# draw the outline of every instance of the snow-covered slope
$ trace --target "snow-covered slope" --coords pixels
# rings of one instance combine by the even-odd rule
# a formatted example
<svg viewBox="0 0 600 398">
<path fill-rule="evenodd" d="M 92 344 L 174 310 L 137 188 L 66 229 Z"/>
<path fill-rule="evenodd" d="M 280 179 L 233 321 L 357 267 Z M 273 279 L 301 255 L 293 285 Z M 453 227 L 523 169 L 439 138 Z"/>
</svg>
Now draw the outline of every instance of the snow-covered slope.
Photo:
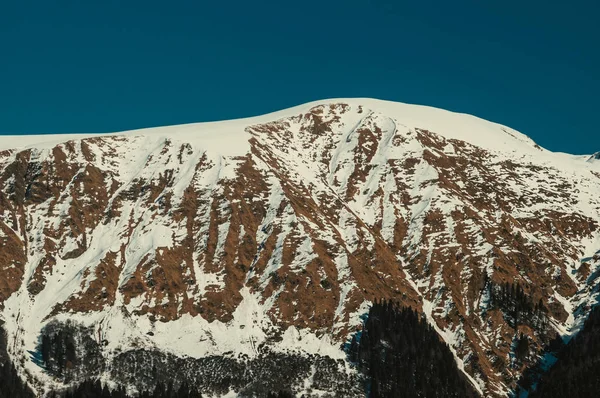
<svg viewBox="0 0 600 398">
<path fill-rule="evenodd" d="M 316 354 L 344 360 L 340 346 L 357 328 L 370 303 L 383 297 L 421 310 L 452 349 L 460 366 L 485 395 L 506 395 L 528 363 L 512 361 L 515 335 L 524 334 L 530 337 L 529 363 L 556 332 L 567 336 L 575 331 L 596 298 L 596 263 L 589 260 L 600 248 L 600 163 L 585 157 L 548 152 L 517 131 L 470 116 L 432 108 L 367 99 L 339 99 L 316 102 L 255 118 L 150 129 L 104 135 L 0 137 L 0 315 L 10 336 L 9 352 L 15 358 L 27 358 L 19 367 L 30 380 L 37 380 L 39 389 L 58 383 L 30 359 L 28 352 L 35 351 L 42 326 L 52 321 L 74 320 L 92 329 L 106 359 L 140 347 L 196 358 L 212 355 L 257 357 L 267 347 L 270 352 Z M 519 285 L 548 318 L 539 322 L 512 322 L 509 311 L 492 299 L 506 283 Z"/>
</svg>

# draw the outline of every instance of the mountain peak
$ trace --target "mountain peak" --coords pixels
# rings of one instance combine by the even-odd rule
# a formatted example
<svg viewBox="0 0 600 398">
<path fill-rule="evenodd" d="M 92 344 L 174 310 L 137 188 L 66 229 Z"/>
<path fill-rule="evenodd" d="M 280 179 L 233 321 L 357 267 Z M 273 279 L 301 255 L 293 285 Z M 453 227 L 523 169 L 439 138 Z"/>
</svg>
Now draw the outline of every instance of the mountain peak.
<svg viewBox="0 0 600 398">
<path fill-rule="evenodd" d="M 175 138 L 205 146 L 216 153 L 241 155 L 250 148 L 245 142 L 249 137 L 243 133 L 247 127 L 289 118 L 301 114 L 309 113 L 312 108 L 329 107 L 335 113 L 340 111 L 366 115 L 371 112 L 382 114 L 392 119 L 400 125 L 412 128 L 418 128 L 431 131 L 451 139 L 458 139 L 492 151 L 511 151 L 532 153 L 539 152 L 539 147 L 528 137 L 508 127 L 487 121 L 471 115 L 453 112 L 433 107 L 367 98 L 341 98 L 315 101 L 260 116 L 231 120 L 149 128 L 113 133 L 107 135 L 132 135 L 163 136 L 167 138 Z M 30 147 L 49 148 L 64 141 L 103 136 L 103 134 L 46 134 L 25 136 L 4 136 L 0 138 L 0 150 Z"/>
</svg>

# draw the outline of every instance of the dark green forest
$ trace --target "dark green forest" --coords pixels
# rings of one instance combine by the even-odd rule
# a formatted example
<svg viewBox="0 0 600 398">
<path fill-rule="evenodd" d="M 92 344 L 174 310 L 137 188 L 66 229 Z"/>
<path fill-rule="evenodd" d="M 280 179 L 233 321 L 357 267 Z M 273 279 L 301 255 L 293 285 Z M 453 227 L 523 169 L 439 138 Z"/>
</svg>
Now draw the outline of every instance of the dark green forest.
<svg viewBox="0 0 600 398">
<path fill-rule="evenodd" d="M 33 392 L 22 382 L 15 369 L 13 364 L 10 360 L 7 353 L 7 346 L 6 335 L 1 320 L 0 323 L 0 398 L 33 398 L 34 396 Z"/>
<path fill-rule="evenodd" d="M 372 305 L 362 331 L 353 337 L 348 349 L 350 359 L 366 377 L 365 385 L 366 393 L 370 398 L 391 397 L 407 397 L 435 398 L 450 397 L 461 398 L 478 397 L 477 393 L 465 376 L 458 368 L 449 347 L 441 341 L 437 333 L 426 321 L 410 308 L 401 308 L 390 302 L 382 302 Z"/>
<path fill-rule="evenodd" d="M 5 362 L 0 365 L 0 398 L 33 398 L 34 396 L 33 392 L 23 383 L 11 362 Z"/>
<path fill-rule="evenodd" d="M 98 380 L 93 381 L 89 380 L 82 383 L 78 386 L 60 394 L 56 393 L 51 394 L 48 398 L 130 398 L 123 387 L 111 391 Z M 174 388 L 172 384 L 168 385 L 164 385 L 159 382 L 153 391 L 146 391 L 137 396 L 137 398 L 199 398 L 203 395 L 183 383 L 179 388 Z"/>
<path fill-rule="evenodd" d="M 504 319 L 511 327 L 515 328 L 519 325 L 527 325 L 536 329 L 543 330 L 548 326 L 547 310 L 541 299 L 536 303 L 532 302 L 530 297 L 523 289 L 521 285 L 515 283 L 513 284 L 505 283 L 497 285 L 491 285 L 490 304 L 491 308 L 497 308 L 502 311 Z"/>
<path fill-rule="evenodd" d="M 529 394 L 529 398 L 561 398 L 568 397 L 579 398 L 596 397 L 600 396 L 600 307 L 596 307 L 591 312 L 581 331 L 556 353 L 556 362 L 547 372 L 542 375 L 536 389 Z"/>
</svg>

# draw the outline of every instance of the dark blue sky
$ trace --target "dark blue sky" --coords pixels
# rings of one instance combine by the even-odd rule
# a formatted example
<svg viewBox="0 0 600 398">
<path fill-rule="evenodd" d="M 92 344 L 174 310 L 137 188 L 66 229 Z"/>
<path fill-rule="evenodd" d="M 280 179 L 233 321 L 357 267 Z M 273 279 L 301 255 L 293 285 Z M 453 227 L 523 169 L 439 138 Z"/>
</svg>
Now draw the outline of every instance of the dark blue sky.
<svg viewBox="0 0 600 398">
<path fill-rule="evenodd" d="M 235 118 L 265 113 L 317 99 L 336 97 L 372 97 L 434 106 L 472 114 L 516 128 L 549 149 L 577 153 L 600 151 L 600 129 L 598 125 L 600 81 L 600 6 L 594 1 L 499 1 L 305 0 L 300 2 L 268 1 L 122 1 L 6 0 L 0 2 L 0 133 L 106 132 L 152 126 Z"/>
</svg>

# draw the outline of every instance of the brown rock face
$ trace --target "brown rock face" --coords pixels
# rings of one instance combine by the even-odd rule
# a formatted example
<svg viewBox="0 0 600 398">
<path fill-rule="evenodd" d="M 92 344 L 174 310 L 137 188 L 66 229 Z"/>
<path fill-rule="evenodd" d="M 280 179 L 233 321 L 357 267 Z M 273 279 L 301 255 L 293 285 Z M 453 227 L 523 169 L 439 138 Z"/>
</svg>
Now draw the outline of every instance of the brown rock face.
<svg viewBox="0 0 600 398">
<path fill-rule="evenodd" d="M 196 137 L 177 132 L 128 134 L 79 139 L 44 147 L 0 152 L 0 307 L 7 318 L 16 307 L 10 300 L 30 303 L 31 317 L 41 322 L 66 313 L 88 316 L 116 308 L 131 316 L 166 323 L 198 316 L 210 323 L 231 325 L 247 291 L 259 297 L 260 308 L 279 335 L 292 326 L 341 343 L 355 330 L 367 303 L 386 298 L 423 311 L 486 396 L 504 395 L 550 339 L 576 325 L 575 307 L 580 304 L 584 318 L 596 281 L 592 276 L 600 262 L 579 260 L 596 250 L 600 203 L 600 167 L 550 154 L 508 130 L 492 124 L 472 133 L 516 142 L 514 153 L 475 144 L 385 110 L 349 103 L 320 104 L 284 118 L 244 126 L 235 139 L 244 141 L 242 150 L 220 152 Z M 533 321 L 511 319 L 507 290 L 522 292 L 539 318 Z M 516 338 L 524 335 L 530 340 L 526 361 L 515 361 L 511 348 Z"/>
</svg>

